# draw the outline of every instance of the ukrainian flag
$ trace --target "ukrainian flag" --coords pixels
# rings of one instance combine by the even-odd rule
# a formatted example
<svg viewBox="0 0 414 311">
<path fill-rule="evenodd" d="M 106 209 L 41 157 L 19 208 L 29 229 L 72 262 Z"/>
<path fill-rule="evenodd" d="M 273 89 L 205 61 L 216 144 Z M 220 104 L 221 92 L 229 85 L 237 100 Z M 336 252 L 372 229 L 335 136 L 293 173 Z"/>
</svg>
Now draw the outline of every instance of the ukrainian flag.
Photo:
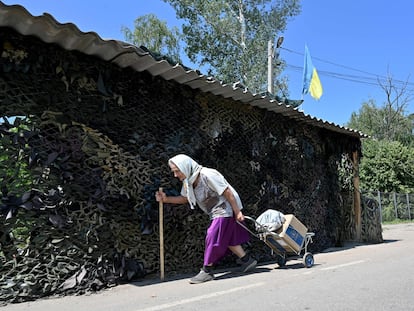
<svg viewBox="0 0 414 311">
<path fill-rule="evenodd" d="M 306 45 L 305 46 L 304 71 L 303 72 L 303 86 L 302 95 L 309 93 L 314 99 L 319 100 L 322 95 L 323 91 L 321 83 L 317 72 L 315 67 L 313 66 L 310 54 L 308 49 Z"/>
</svg>

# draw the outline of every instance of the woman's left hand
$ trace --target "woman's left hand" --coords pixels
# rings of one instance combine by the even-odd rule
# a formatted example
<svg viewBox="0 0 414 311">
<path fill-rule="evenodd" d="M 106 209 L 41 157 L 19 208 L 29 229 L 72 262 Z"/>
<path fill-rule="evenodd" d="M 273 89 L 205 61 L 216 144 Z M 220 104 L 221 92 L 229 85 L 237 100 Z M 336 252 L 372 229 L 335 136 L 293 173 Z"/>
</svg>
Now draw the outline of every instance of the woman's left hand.
<svg viewBox="0 0 414 311">
<path fill-rule="evenodd" d="M 244 216 L 241 210 L 239 210 L 239 211 L 236 215 L 236 220 L 240 222 L 244 221 Z"/>
</svg>

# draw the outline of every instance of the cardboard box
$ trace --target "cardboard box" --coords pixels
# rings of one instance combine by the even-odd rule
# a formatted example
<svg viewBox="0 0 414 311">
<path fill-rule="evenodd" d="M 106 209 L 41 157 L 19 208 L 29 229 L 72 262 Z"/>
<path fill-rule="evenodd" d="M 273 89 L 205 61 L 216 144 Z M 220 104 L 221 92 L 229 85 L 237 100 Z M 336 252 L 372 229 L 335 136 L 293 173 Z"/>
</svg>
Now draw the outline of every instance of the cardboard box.
<svg viewBox="0 0 414 311">
<path fill-rule="evenodd" d="M 302 224 L 292 213 L 285 215 L 285 221 L 282 227 L 275 232 L 282 238 L 278 241 L 288 252 L 292 250 L 297 253 L 301 250 L 304 244 L 305 238 L 307 231 L 307 227 Z"/>
</svg>

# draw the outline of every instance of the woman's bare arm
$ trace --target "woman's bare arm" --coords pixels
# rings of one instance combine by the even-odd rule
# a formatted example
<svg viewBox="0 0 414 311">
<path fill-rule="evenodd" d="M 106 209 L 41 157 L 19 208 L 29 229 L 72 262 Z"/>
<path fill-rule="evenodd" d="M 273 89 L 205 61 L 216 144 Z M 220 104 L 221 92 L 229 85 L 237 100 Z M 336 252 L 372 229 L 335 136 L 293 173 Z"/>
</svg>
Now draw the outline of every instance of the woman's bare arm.
<svg viewBox="0 0 414 311">
<path fill-rule="evenodd" d="M 158 202 L 160 202 L 172 204 L 177 204 L 177 205 L 189 203 L 186 197 L 179 195 L 181 196 L 168 196 L 163 192 L 157 191 L 155 195 L 157 203 Z"/>
<path fill-rule="evenodd" d="M 237 202 L 232 192 L 228 186 L 224 192 L 223 191 L 223 196 L 227 199 L 231 206 L 236 219 L 239 221 L 243 221 L 244 220 L 244 216 L 242 212 L 239 207 L 238 208 Z"/>
</svg>

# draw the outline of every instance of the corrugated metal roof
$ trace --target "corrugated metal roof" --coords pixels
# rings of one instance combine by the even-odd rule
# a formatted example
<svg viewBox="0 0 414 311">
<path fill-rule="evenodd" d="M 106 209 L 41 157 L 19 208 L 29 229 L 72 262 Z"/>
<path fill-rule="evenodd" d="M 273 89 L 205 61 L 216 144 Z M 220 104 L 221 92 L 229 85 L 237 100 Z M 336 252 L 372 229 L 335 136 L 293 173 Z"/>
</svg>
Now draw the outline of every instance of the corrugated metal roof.
<svg viewBox="0 0 414 311">
<path fill-rule="evenodd" d="M 232 99 L 247 104 L 271 111 L 292 119 L 346 135 L 357 137 L 367 137 L 367 135 L 355 130 L 344 127 L 307 115 L 295 108 L 286 105 L 264 95 L 252 93 L 248 90 L 235 84 L 224 84 L 214 78 L 203 75 L 198 71 L 178 64 L 173 65 L 166 60 L 153 57 L 149 52 L 125 42 L 114 40 L 104 40 L 96 32 L 82 32 L 74 23 L 58 23 L 51 14 L 45 13 L 40 16 L 33 16 L 23 7 L 19 5 L 5 5 L 0 0 L 0 26 L 12 28 L 24 35 L 33 35 L 48 43 L 55 43 L 67 50 L 76 50 L 88 55 L 92 55 L 113 63 L 122 68 L 130 67 L 138 72 L 147 71 L 154 76 L 160 76 L 167 80 L 173 80 L 179 83 L 204 92 L 210 92 L 214 95 Z"/>
</svg>

